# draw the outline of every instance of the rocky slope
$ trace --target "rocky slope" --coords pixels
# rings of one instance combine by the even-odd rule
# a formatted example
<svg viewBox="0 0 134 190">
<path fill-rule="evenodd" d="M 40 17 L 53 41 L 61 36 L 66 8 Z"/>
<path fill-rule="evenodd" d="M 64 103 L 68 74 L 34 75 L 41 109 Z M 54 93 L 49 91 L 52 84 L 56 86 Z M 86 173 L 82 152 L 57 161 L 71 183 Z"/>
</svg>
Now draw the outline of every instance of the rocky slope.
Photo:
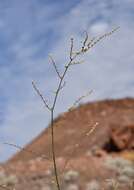
<svg viewBox="0 0 134 190">
<path fill-rule="evenodd" d="M 58 170 L 62 189 L 69 190 L 99 190 L 103 189 L 110 190 L 114 186 L 118 185 L 118 189 L 121 190 L 133 189 L 134 169 L 134 99 L 127 98 L 129 99 L 112 100 L 108 100 L 82 105 L 71 111 L 61 114 L 55 121 L 54 129 L 55 135 L 55 144 Z M 0 184 L 5 183 L 9 187 L 15 186 L 16 190 L 20 190 L 24 189 L 28 190 L 32 188 L 36 190 L 55 189 L 54 178 L 51 156 L 50 126 L 22 150 L 15 155 L 6 163 L 1 166 L 0 171 Z"/>
</svg>

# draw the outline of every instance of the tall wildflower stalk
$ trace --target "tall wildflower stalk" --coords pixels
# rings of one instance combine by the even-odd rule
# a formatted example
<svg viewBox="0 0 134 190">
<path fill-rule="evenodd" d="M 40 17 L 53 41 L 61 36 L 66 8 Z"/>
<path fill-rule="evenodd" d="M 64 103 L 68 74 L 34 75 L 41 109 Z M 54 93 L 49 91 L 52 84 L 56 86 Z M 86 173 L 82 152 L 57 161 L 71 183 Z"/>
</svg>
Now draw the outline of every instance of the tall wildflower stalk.
<svg viewBox="0 0 134 190">
<path fill-rule="evenodd" d="M 89 38 L 88 34 L 86 31 L 86 35 L 79 50 L 75 51 L 74 48 L 74 40 L 75 39 L 71 38 L 71 42 L 69 55 L 69 59 L 68 63 L 64 65 L 64 69 L 62 73 L 60 73 L 57 67 L 57 65 L 55 61 L 51 55 L 50 58 L 56 73 L 59 79 L 57 89 L 56 89 L 53 101 L 51 106 L 48 104 L 46 99 L 37 86 L 33 80 L 32 84 L 34 89 L 37 93 L 41 99 L 43 103 L 50 113 L 51 121 L 50 128 L 51 126 L 51 143 L 52 157 L 54 172 L 55 180 L 57 188 L 57 190 L 61 190 L 61 186 L 60 184 L 57 166 L 56 161 L 55 149 L 55 145 L 54 124 L 54 113 L 56 106 L 56 105 L 60 91 L 62 90 L 65 85 L 65 80 L 64 82 L 65 77 L 67 74 L 70 67 L 74 65 L 80 64 L 82 63 L 81 61 L 77 61 L 81 55 L 85 54 L 99 42 L 105 38 L 113 34 L 119 27 L 114 29 L 110 32 L 100 36 L 101 37 L 97 37 L 90 39 Z M 71 109 L 84 97 L 86 96 L 82 96 L 75 102 L 71 108 Z"/>
</svg>

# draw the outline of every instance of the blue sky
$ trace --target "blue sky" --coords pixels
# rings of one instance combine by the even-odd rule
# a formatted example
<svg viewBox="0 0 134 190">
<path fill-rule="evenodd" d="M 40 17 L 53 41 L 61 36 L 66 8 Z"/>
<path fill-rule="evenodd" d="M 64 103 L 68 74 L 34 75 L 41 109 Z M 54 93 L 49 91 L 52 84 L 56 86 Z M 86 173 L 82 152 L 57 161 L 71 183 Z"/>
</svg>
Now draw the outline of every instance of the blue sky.
<svg viewBox="0 0 134 190">
<path fill-rule="evenodd" d="M 68 56 L 70 41 L 70 37 L 74 36 L 77 46 L 81 40 L 85 29 L 92 36 L 100 35 L 111 30 L 115 27 L 120 26 L 120 30 L 107 39 L 100 43 L 94 48 L 90 52 L 84 59 L 86 63 L 71 69 L 66 79 L 67 84 L 61 94 L 57 106 L 55 116 L 64 111 L 80 96 L 89 90 L 93 90 L 93 94 L 84 101 L 98 100 L 108 98 L 134 97 L 134 56 L 133 52 L 134 48 L 134 39 L 133 35 L 134 31 L 134 4 L 133 0 L 83 0 L 57 0 L 53 1 L 43 0 L 4 0 L 0 0 L 0 156 L 0 162 L 8 159 L 17 149 L 5 145 L 1 142 L 11 142 L 23 146 L 44 129 L 49 124 L 49 113 L 44 108 L 39 98 L 34 91 L 31 84 L 32 80 L 35 80 L 42 91 L 51 103 L 53 95 L 52 92 L 56 87 L 57 77 L 48 58 L 48 54 L 52 54 L 55 59 L 60 70 L 62 71 L 64 63 L 68 60 Z"/>
</svg>

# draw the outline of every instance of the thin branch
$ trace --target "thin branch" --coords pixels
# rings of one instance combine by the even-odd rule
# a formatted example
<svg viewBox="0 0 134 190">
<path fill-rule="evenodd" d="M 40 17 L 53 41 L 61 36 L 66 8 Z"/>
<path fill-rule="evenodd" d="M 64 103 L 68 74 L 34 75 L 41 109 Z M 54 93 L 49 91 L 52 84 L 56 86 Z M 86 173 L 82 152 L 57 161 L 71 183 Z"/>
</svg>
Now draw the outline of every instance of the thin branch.
<svg viewBox="0 0 134 190">
<path fill-rule="evenodd" d="M 87 42 L 89 37 L 88 36 L 87 30 L 86 32 L 85 30 L 86 36 L 83 42 L 83 47 L 82 45 L 81 51 L 83 52 Z"/>
<path fill-rule="evenodd" d="M 99 42 L 105 38 L 111 35 L 121 27 L 118 27 L 114 29 L 110 32 L 106 33 L 98 38 L 98 39 L 89 45 L 88 46 L 87 50 L 86 51 L 91 48 L 93 47 Z"/>
<path fill-rule="evenodd" d="M 85 45 L 83 48 L 83 45 L 81 50 L 76 52 L 75 54 L 78 55 L 82 55 L 80 54 L 85 53 L 95 46 L 96 44 L 107 37 L 111 35 L 119 29 L 121 27 L 116 27 L 116 28 L 111 31 L 112 32 L 105 33 L 105 34 L 100 36 L 99 38 L 95 37 L 92 38 L 87 45 L 84 43 L 85 42 L 85 38 L 83 42 L 84 44 Z"/>
<path fill-rule="evenodd" d="M 61 91 L 66 85 L 66 82 L 65 80 L 63 84 L 60 88 Z"/>
<path fill-rule="evenodd" d="M 72 65 L 80 64 L 84 63 L 84 60 L 80 60 L 82 61 L 76 61 L 72 62 L 71 66 Z"/>
<path fill-rule="evenodd" d="M 6 145 L 8 145 L 16 148 L 25 152 L 27 152 L 38 156 L 39 155 L 35 152 L 31 150 L 27 150 L 24 148 L 20 146 L 13 143 L 4 142 L 3 144 Z M 45 155 L 42 155 L 41 158 L 44 159 L 50 160 L 50 158 Z"/>
<path fill-rule="evenodd" d="M 93 91 L 91 89 L 90 91 L 86 93 L 86 94 L 79 97 L 68 110 L 70 111 L 73 110 L 80 101 L 90 95 Z"/>
<path fill-rule="evenodd" d="M 37 87 L 35 83 L 35 82 L 32 81 L 32 85 L 35 90 L 40 97 L 46 107 L 50 112 L 51 110 L 51 109 L 47 103 L 47 102 L 43 96 L 40 91 Z"/>
<path fill-rule="evenodd" d="M 90 46 L 96 39 L 96 37 L 94 37 L 88 42 L 87 47 L 88 48 L 90 48 Z"/>
<path fill-rule="evenodd" d="M 70 53 L 70 59 L 72 62 L 73 56 L 73 52 L 74 40 L 75 39 L 71 38 L 71 42 Z"/>
<path fill-rule="evenodd" d="M 56 72 L 59 78 L 61 79 L 61 77 L 60 73 L 58 69 L 55 61 L 51 55 L 49 55 L 49 59 L 50 58 Z"/>
</svg>

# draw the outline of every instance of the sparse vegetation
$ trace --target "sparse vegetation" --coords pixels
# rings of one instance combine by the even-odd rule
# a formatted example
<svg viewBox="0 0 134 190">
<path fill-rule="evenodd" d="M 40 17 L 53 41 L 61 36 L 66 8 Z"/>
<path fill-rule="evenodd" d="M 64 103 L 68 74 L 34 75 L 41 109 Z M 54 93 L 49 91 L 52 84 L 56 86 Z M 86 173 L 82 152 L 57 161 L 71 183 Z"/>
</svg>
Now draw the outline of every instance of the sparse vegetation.
<svg viewBox="0 0 134 190">
<path fill-rule="evenodd" d="M 9 186 L 14 186 L 17 182 L 18 180 L 16 176 L 12 174 L 13 175 L 9 175 L 5 174 L 5 172 L 4 171 L 0 171 L 0 187 L 4 186 L 2 187 L 4 188 L 5 186 L 5 188 Z"/>
<path fill-rule="evenodd" d="M 97 180 L 93 180 L 89 182 L 86 186 L 85 190 L 101 190 L 101 186 L 99 182 Z"/>
<path fill-rule="evenodd" d="M 108 184 L 112 184 L 113 187 L 121 185 L 122 184 L 126 184 L 131 186 L 133 184 L 134 180 L 133 181 L 134 177 L 134 166 L 133 162 L 126 160 L 120 157 L 110 157 L 106 158 L 106 159 L 105 163 L 104 163 L 107 168 L 116 172 L 117 174 L 116 179 L 109 180 L 108 182 L 111 182 Z M 118 189 L 117 187 L 115 188 Z M 131 187 L 130 188 L 131 190 Z"/>
<path fill-rule="evenodd" d="M 71 170 L 67 171 L 64 175 L 64 181 L 67 182 L 76 182 L 74 181 L 78 180 L 79 174 L 77 171 L 73 170 Z"/>
</svg>

